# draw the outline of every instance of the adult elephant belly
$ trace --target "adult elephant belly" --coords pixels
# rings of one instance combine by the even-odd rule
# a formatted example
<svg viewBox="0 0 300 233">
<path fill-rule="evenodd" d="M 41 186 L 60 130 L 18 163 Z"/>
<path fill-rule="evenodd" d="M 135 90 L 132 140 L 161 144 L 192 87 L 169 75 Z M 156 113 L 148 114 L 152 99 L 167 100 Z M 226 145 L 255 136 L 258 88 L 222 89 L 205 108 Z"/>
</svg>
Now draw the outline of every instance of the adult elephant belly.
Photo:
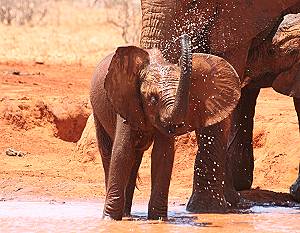
<svg viewBox="0 0 300 233">
<path fill-rule="evenodd" d="M 266 87 L 273 87 L 277 92 L 294 98 L 294 103 L 296 111 L 300 113 L 300 109 L 297 110 L 297 105 L 300 94 L 300 82 L 299 78 L 300 64 L 300 14 L 290 14 L 285 17 L 283 22 L 269 35 L 263 43 L 259 43 L 255 40 L 252 45 L 249 54 L 247 62 L 247 68 L 245 73 L 247 86 L 243 90 L 241 108 L 242 116 L 247 116 L 236 120 L 235 124 L 239 126 L 237 135 L 233 141 L 230 151 L 233 155 L 232 164 L 233 179 L 234 187 L 238 190 L 250 189 L 253 177 L 253 149 L 251 144 L 253 135 L 253 119 L 255 111 L 255 107 L 256 99 L 260 89 Z"/>
<path fill-rule="evenodd" d="M 269 34 L 282 18 L 282 16 L 288 12 L 298 12 L 300 7 L 300 0 L 277 0 L 273 1 L 265 0 L 240 1 L 234 0 L 225 1 L 221 0 L 218 6 L 218 13 L 210 30 L 208 37 L 208 41 L 211 53 L 218 55 L 228 60 L 232 64 L 239 74 L 242 82 L 244 77 L 245 64 L 247 59 L 248 52 L 253 38 L 261 37 L 257 39 L 263 41 L 265 36 Z"/>
<path fill-rule="evenodd" d="M 178 38 L 184 32 L 192 36 L 193 52 L 200 52 L 213 53 L 226 59 L 235 69 L 242 80 L 252 39 L 259 35 L 267 35 L 288 8 L 299 5 L 299 0 L 252 0 L 248 1 L 228 0 L 197 1 L 191 0 L 141 0 L 143 18 L 142 23 L 141 46 L 145 48 L 157 47 L 162 50 L 164 57 L 168 60 L 175 63 L 180 55 L 179 43 Z M 226 148 L 237 134 L 236 128 L 232 126 L 235 118 L 239 118 L 241 111 L 238 107 L 232 118 L 201 130 L 195 130 L 199 147 L 195 162 L 193 186 L 193 191 L 187 209 L 194 212 L 219 212 L 228 209 L 227 202 L 236 203 L 240 199 L 233 188 L 231 176 L 225 176 L 226 169 L 228 170 L 226 159 L 231 159 Z"/>
</svg>

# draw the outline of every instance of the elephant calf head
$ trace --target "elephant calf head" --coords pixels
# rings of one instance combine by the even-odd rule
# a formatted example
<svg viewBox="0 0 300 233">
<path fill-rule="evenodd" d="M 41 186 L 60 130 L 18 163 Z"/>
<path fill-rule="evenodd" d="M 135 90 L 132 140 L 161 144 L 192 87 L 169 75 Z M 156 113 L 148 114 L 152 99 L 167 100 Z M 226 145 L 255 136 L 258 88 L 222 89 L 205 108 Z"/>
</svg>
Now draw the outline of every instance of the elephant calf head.
<svg viewBox="0 0 300 233">
<path fill-rule="evenodd" d="M 179 64 L 172 64 L 166 61 L 159 50 L 155 49 L 145 50 L 135 46 L 123 47 L 119 47 L 112 57 L 105 80 L 105 87 L 108 97 L 117 113 L 121 115 L 133 128 L 145 130 L 150 128 L 155 128 L 169 135 L 185 133 L 186 132 L 200 126 L 206 126 L 220 121 L 229 115 L 236 105 L 240 95 L 240 85 L 239 78 L 233 67 L 223 59 L 212 55 L 196 53 L 191 55 L 190 48 L 190 43 L 186 38 L 182 38 L 182 55 Z"/>
</svg>

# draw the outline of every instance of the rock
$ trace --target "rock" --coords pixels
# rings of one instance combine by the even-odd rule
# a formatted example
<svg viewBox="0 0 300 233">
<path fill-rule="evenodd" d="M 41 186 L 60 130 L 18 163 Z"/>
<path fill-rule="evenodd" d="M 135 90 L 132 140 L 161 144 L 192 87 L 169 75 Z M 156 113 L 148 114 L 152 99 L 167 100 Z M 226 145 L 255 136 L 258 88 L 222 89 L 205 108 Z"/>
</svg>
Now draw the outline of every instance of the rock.
<svg viewBox="0 0 300 233">
<path fill-rule="evenodd" d="M 80 139 L 77 143 L 76 150 L 79 156 L 79 161 L 86 163 L 86 162 L 95 161 L 99 159 L 100 159 L 100 155 L 98 149 L 96 138 L 96 133 L 93 114 L 91 114 L 88 119 Z"/>
<path fill-rule="evenodd" d="M 64 98 L 50 104 L 49 109 L 53 116 L 53 122 L 55 126 L 55 136 L 65 141 L 73 142 L 77 142 L 79 140 L 86 125 L 87 120 L 91 112 L 90 108 L 88 104 L 88 100 L 75 100 L 67 98 Z"/>
<path fill-rule="evenodd" d="M 21 151 L 17 151 L 11 148 L 9 148 L 5 151 L 6 155 L 10 156 L 14 156 L 23 157 L 27 154 L 26 153 Z"/>
</svg>

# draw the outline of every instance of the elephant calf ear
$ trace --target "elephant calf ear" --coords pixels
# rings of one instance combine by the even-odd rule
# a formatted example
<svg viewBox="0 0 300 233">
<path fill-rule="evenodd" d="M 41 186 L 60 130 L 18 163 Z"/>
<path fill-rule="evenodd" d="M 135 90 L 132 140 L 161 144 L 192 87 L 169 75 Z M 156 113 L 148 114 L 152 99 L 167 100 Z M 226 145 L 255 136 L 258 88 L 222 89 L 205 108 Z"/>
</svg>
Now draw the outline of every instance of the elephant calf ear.
<svg viewBox="0 0 300 233">
<path fill-rule="evenodd" d="M 199 118 L 201 118 L 202 126 L 208 126 L 219 122 L 229 116 L 238 103 L 241 93 L 241 85 L 239 77 L 234 68 L 224 59 L 213 55 L 197 53 L 193 55 L 193 63 L 191 93 L 190 97 L 194 113 L 198 115 Z"/>
<path fill-rule="evenodd" d="M 139 86 L 140 76 L 140 72 L 149 62 L 149 54 L 144 50 L 134 46 L 130 46 L 126 47 L 119 47 L 114 54 L 108 69 L 108 72 L 106 76 L 104 86 L 107 92 L 107 95 L 111 102 L 116 112 L 128 122 L 134 128 L 143 128 L 145 123 L 143 111 L 140 98 Z"/>
<path fill-rule="evenodd" d="M 272 85 L 273 89 L 278 92 L 280 93 L 291 97 L 300 98 L 300 62 L 296 63 L 291 69 L 280 74 L 274 81 Z"/>
</svg>

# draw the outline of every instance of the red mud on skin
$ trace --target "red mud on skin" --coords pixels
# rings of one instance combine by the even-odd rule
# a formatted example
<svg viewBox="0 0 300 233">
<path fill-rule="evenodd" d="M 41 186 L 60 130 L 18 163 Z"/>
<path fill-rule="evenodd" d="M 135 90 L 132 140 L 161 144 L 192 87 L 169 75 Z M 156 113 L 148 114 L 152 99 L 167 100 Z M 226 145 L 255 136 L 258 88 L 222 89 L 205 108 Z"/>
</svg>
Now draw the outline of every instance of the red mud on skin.
<svg viewBox="0 0 300 233">
<path fill-rule="evenodd" d="M 159 221 L 148 221 L 146 217 L 147 205 L 133 205 L 133 217 L 124 219 L 122 222 L 110 221 L 106 221 L 101 219 L 103 203 L 97 202 L 68 202 L 63 204 L 54 202 L 14 202 L 8 201 L 0 203 L 0 231 L 13 233 L 22 232 L 53 232 L 117 232 L 149 232 L 153 233 L 170 232 L 227 232 L 231 233 L 236 232 L 300 232 L 299 225 L 299 221 L 300 209 L 296 209 L 279 207 L 265 207 L 255 206 L 243 213 L 237 214 L 191 214 L 185 211 L 185 206 L 170 206 L 169 211 L 169 220 L 165 222 Z"/>
</svg>

